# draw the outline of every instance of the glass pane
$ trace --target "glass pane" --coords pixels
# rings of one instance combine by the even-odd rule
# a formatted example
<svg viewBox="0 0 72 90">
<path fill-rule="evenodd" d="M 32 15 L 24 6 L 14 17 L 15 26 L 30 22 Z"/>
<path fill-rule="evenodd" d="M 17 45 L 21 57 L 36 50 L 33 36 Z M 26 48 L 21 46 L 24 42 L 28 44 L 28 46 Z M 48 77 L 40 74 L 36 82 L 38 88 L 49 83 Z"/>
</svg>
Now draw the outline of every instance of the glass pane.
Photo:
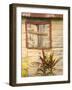
<svg viewBox="0 0 72 90">
<path fill-rule="evenodd" d="M 37 26 L 33 24 L 27 24 L 27 31 L 30 32 L 35 32 L 36 31 L 37 33 Z"/>
<path fill-rule="evenodd" d="M 42 48 L 46 48 L 50 47 L 50 42 L 49 38 L 50 40 L 49 35 L 49 24 L 44 24 L 46 25 L 39 25 L 39 33 L 43 34 L 41 35 L 39 35 L 38 38 L 38 47 Z"/>
<path fill-rule="evenodd" d="M 28 41 L 28 46 L 29 48 L 33 48 L 37 47 L 37 40 L 38 42 L 37 35 L 35 34 L 37 31 L 37 26 L 32 24 L 27 24 L 27 35 L 28 39 L 27 43 Z"/>
<path fill-rule="evenodd" d="M 33 48 L 38 46 L 38 40 L 37 35 L 33 34 L 28 34 L 28 47 Z"/>
</svg>

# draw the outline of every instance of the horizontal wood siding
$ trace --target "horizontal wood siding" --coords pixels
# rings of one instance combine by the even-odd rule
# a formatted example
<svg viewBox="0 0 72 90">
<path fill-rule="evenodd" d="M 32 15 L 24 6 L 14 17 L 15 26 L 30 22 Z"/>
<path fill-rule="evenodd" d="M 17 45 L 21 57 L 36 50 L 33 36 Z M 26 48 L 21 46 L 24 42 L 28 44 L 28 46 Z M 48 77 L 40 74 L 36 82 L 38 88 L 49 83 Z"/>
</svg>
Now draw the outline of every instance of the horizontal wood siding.
<svg viewBox="0 0 72 90">
<path fill-rule="evenodd" d="M 47 54 L 51 52 L 51 51 L 54 52 L 54 55 L 60 58 L 60 62 L 56 65 L 56 67 L 61 69 L 63 68 L 63 21 L 61 20 L 52 20 L 51 23 L 51 27 L 52 33 L 51 31 L 52 37 L 52 49 L 49 49 L 45 50 L 45 54 L 46 52 Z M 21 36 L 22 40 L 22 44 L 21 42 L 22 46 L 21 44 L 22 48 L 21 51 L 22 49 L 22 63 L 25 63 L 24 58 L 24 57 L 28 56 L 29 60 L 28 61 L 28 75 L 30 76 L 34 76 L 37 69 L 37 65 L 32 67 L 31 64 L 31 62 L 40 62 L 41 61 L 39 57 L 40 56 L 42 56 L 42 50 L 34 49 L 27 49 L 26 46 L 26 38 L 25 23 L 25 19 L 23 19 L 22 22 L 22 38 Z M 56 75 L 59 75 L 63 73 L 62 69 L 61 72 L 60 70 L 59 73 L 57 70 Z M 23 69 L 25 67 L 22 67 L 22 71 Z"/>
</svg>

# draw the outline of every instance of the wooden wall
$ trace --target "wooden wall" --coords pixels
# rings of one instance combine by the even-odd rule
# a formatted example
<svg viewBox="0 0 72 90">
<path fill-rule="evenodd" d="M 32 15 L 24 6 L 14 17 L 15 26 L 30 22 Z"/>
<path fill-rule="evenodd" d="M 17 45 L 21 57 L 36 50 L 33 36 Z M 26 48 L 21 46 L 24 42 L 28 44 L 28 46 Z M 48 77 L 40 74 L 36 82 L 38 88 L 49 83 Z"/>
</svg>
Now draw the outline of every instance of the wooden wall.
<svg viewBox="0 0 72 90">
<path fill-rule="evenodd" d="M 52 33 L 51 31 L 52 37 L 52 49 L 46 50 L 44 51 L 47 53 L 54 52 L 55 56 L 61 58 L 59 63 L 58 63 L 56 67 L 62 69 L 63 67 L 63 20 L 58 20 L 60 19 L 56 20 L 55 19 L 51 20 L 51 27 Z M 22 19 L 22 35 L 21 40 L 22 38 L 22 44 L 21 42 L 22 46 L 21 50 L 22 52 L 22 63 L 25 63 L 24 57 L 25 58 L 26 57 L 28 57 L 29 61 L 28 59 L 28 62 L 26 62 L 28 65 L 28 76 L 34 76 L 37 69 L 37 66 L 33 66 L 32 68 L 31 63 L 32 62 L 40 62 L 39 57 L 41 54 L 42 56 L 42 50 L 34 49 L 27 49 L 26 46 L 26 40 L 25 25 L 25 19 Z M 63 70 L 59 71 L 58 72 L 57 70 L 56 75 L 61 75 L 63 72 Z M 24 67 L 22 64 L 22 70 L 23 72 Z"/>
</svg>

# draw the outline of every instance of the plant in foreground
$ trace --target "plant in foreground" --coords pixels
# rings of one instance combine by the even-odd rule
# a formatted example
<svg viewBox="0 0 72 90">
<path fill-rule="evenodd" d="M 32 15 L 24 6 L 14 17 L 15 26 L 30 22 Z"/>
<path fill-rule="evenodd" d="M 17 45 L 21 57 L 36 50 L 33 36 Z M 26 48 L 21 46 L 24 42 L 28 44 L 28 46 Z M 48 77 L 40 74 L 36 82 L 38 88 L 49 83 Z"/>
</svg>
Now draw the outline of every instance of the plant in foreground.
<svg viewBox="0 0 72 90">
<path fill-rule="evenodd" d="M 49 56 L 44 53 L 44 50 L 42 50 L 42 56 L 40 56 L 40 58 L 41 62 L 37 63 L 39 62 L 33 62 L 33 64 L 38 64 L 38 66 L 39 66 L 37 70 L 36 75 L 44 76 L 51 75 L 55 75 L 55 70 L 57 70 L 56 66 L 55 68 L 56 64 L 60 61 L 60 58 L 56 58 L 54 57 L 54 53 L 51 53 Z"/>
</svg>

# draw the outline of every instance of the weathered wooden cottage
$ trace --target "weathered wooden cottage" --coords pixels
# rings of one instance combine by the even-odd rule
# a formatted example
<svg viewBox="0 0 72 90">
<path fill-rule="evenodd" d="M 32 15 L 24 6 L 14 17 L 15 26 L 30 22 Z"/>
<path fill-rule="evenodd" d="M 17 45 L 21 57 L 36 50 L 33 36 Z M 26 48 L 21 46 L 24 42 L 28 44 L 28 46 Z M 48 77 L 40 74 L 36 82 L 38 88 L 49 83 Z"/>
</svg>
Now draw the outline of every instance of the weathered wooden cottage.
<svg viewBox="0 0 72 90">
<path fill-rule="evenodd" d="M 38 67 L 39 69 L 39 64 L 36 62 L 39 62 L 41 62 L 40 57 L 41 55 L 43 58 L 42 51 L 44 51 L 45 55 L 49 55 L 48 56 L 52 53 L 54 54 L 54 57 L 55 59 L 60 58 L 60 61 L 56 64 L 55 69 L 58 69 L 55 71 L 55 75 L 62 75 L 63 71 L 63 15 L 61 14 L 49 14 L 45 13 L 47 14 L 43 13 L 45 14 L 41 13 L 22 13 L 22 18 L 21 16 L 22 23 L 22 27 L 21 40 L 21 44 L 22 62 L 21 60 L 22 64 L 22 77 L 29 76 L 37 76 L 36 74 Z M 33 62 L 35 62 L 37 63 L 35 64 L 31 63 Z"/>
</svg>

